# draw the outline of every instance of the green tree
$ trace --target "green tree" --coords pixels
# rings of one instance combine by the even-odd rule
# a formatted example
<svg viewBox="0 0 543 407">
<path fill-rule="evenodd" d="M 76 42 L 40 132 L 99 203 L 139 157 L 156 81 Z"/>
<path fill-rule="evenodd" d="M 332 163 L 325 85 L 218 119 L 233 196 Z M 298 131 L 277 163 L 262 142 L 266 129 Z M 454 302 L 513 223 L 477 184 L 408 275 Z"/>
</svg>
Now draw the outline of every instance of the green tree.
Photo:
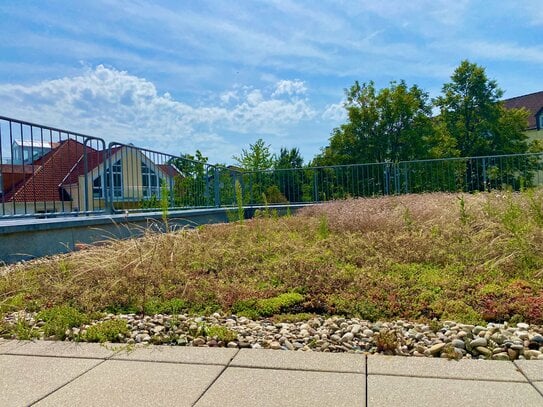
<svg viewBox="0 0 543 407">
<path fill-rule="evenodd" d="M 270 151 L 270 145 L 267 145 L 262 139 L 258 139 L 254 144 L 249 144 L 249 149 L 243 149 L 240 156 L 233 156 L 233 158 L 244 171 L 242 177 L 241 184 L 243 191 L 244 201 L 246 204 L 253 203 L 264 203 L 264 195 L 269 195 L 268 190 L 274 185 L 274 175 L 271 170 L 275 161 L 275 157 Z"/>
<path fill-rule="evenodd" d="M 282 147 L 274 163 L 274 180 L 277 185 L 278 183 L 278 193 L 280 190 L 281 196 L 285 201 L 292 202 L 302 202 L 304 173 L 303 166 L 303 160 L 298 148 L 289 149 Z M 269 189 L 266 194 L 269 200 L 271 195 Z"/>
<path fill-rule="evenodd" d="M 429 102 L 428 95 L 415 85 L 410 87 L 403 81 L 390 83 L 390 86 L 377 92 L 373 82 L 360 84 L 357 80 L 354 85 L 346 92 L 346 101 L 345 105 L 348 115 L 348 121 L 331 132 L 330 143 L 313 162 L 318 165 L 326 165 L 397 161 L 428 157 L 428 140 L 433 136 L 433 129 L 431 117 L 431 106 Z"/>
<path fill-rule="evenodd" d="M 168 163 L 178 169 L 181 174 L 174 177 L 173 194 L 174 206 L 207 206 L 212 204 L 213 196 L 212 190 L 213 186 L 210 180 L 211 175 L 206 173 L 208 158 L 204 156 L 198 149 L 194 155 L 188 154 L 182 154 L 178 157 L 170 159 Z"/>
<path fill-rule="evenodd" d="M 288 148 L 281 147 L 279 155 L 275 158 L 274 167 L 275 169 L 279 169 L 302 168 L 303 166 L 303 159 L 300 153 L 298 148 L 286 149 Z"/>
<path fill-rule="evenodd" d="M 438 119 L 443 131 L 449 134 L 455 141 L 458 155 L 465 157 L 518 153 L 528 152 L 529 146 L 524 130 L 527 126 L 527 112 L 520 109 L 505 109 L 500 100 L 503 94 L 496 81 L 488 79 L 484 68 L 464 59 L 456 69 L 451 77 L 451 82 L 443 84 L 442 95 L 433 100 L 435 105 L 440 111 Z"/>
<path fill-rule="evenodd" d="M 241 168 L 250 171 L 254 171 L 267 170 L 272 168 L 274 163 L 274 156 L 270 151 L 270 145 L 267 145 L 262 139 L 258 139 L 254 144 L 250 144 L 248 149 L 242 149 L 242 152 L 240 156 L 233 155 L 233 158 Z"/>
<path fill-rule="evenodd" d="M 439 108 L 440 113 L 436 120 L 442 136 L 453 142 L 456 155 L 463 157 L 487 156 L 509 154 L 521 154 L 531 151 L 531 146 L 524 131 L 527 126 L 527 112 L 523 109 L 505 109 L 501 100 L 503 93 L 496 81 L 488 78 L 484 68 L 464 59 L 456 69 L 451 77 L 451 81 L 443 85 L 442 94 L 434 100 L 434 105 Z M 465 161 L 465 190 L 488 189 L 490 182 L 493 188 L 506 183 L 518 189 L 522 182 L 529 183 L 536 166 L 536 161 L 528 157 L 521 157 L 507 161 L 508 165 L 488 164 L 497 160 L 482 160 L 470 159 Z M 490 173 L 494 178 L 488 179 Z"/>
</svg>

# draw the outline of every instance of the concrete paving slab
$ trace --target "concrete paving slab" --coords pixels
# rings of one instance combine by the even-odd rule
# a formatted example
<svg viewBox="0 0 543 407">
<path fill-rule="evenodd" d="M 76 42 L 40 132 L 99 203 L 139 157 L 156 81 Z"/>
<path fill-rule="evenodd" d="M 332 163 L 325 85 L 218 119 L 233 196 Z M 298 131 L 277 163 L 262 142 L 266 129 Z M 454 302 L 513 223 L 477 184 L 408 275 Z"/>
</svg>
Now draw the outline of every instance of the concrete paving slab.
<svg viewBox="0 0 543 407">
<path fill-rule="evenodd" d="M 388 376 L 368 376 L 368 407 L 391 406 L 399 407 L 408 406 L 427 406 L 434 405 L 442 407 L 456 407 L 464 405 L 477 406 L 509 407 L 514 406 L 529 406 L 534 407 L 543 406 L 543 398 L 529 383 L 513 383 L 427 378 Z"/>
<path fill-rule="evenodd" d="M 471 360 L 463 359 L 458 361 L 438 358 L 406 357 L 374 355 L 368 356 L 368 374 L 374 374 L 395 375 L 415 377 L 427 377 L 461 379 L 486 380 L 521 382 L 527 382 L 526 378 L 519 372 L 517 368 L 512 362 L 504 361 L 478 360 Z"/>
<path fill-rule="evenodd" d="M 361 354 L 333 353 L 269 350 L 242 349 L 232 361 L 231 366 L 246 367 L 254 367 L 280 369 L 309 370 L 334 372 L 357 373 L 365 374 L 365 356 Z"/>
<path fill-rule="evenodd" d="M 115 345 L 103 345 L 95 343 L 65 342 L 61 341 L 26 341 L 23 346 L 19 346 L 6 353 L 19 355 L 44 356 L 69 357 L 79 358 L 106 359 L 112 356 L 115 352 Z"/>
<path fill-rule="evenodd" d="M 333 373 L 306 371 L 298 371 L 229 367 L 211 387 L 197 403 L 195 407 L 218 406 L 224 407 L 285 406 L 291 407 L 304 406 L 364 406 L 365 394 L 365 379 L 364 375 L 349 373 Z"/>
<path fill-rule="evenodd" d="M 234 356 L 238 350 L 237 349 L 217 348 L 183 347 L 165 346 L 149 346 L 145 347 L 137 347 L 133 349 L 122 350 L 115 355 L 111 359 L 122 360 L 168 362 L 194 364 L 227 365 Z"/>
<path fill-rule="evenodd" d="M 543 382 L 534 382 L 533 385 L 539 390 L 542 395 L 543 393 Z"/>
<path fill-rule="evenodd" d="M 0 354 L 3 354 L 8 353 L 12 350 L 27 343 L 27 341 L 11 340 L 0 340 Z"/>
<path fill-rule="evenodd" d="M 529 380 L 534 381 L 543 381 L 543 360 L 518 360 L 514 362 L 528 378 Z"/>
<path fill-rule="evenodd" d="M 101 362 L 100 360 L 84 359 L 75 359 L 44 357 L 40 357 L 5 355 L 0 355 L 0 406 L 19 406 L 28 405 L 43 397 Z"/>
<path fill-rule="evenodd" d="M 41 401 L 37 406 L 127 406 L 162 405 L 191 406 L 220 373 L 223 367 L 217 365 L 213 366 L 146 362 L 109 360 L 79 378 Z"/>
</svg>

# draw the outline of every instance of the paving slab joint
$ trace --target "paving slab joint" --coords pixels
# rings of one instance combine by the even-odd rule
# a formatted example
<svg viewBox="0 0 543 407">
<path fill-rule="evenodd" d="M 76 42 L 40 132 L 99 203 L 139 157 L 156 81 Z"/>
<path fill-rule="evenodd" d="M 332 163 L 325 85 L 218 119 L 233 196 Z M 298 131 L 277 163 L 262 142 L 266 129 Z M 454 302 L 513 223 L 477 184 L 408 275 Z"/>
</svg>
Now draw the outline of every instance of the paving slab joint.
<svg viewBox="0 0 543 407">
<path fill-rule="evenodd" d="M 89 368 L 78 375 L 69 380 L 65 383 L 59 386 L 43 396 L 29 404 L 29 406 L 33 406 L 35 405 L 49 396 L 68 385 L 89 372 L 107 361 L 107 359 L 102 359 L 95 365 Z M 76 359 L 78 358 L 74 358 L 72 359 Z"/>
<path fill-rule="evenodd" d="M 197 399 L 192 405 L 192 407 L 196 406 L 197 404 L 200 400 L 206 393 L 215 383 L 223 374 L 231 364 L 233 360 L 236 356 L 239 353 L 240 349 L 237 349 L 235 354 L 232 356 L 228 362 L 214 379 L 204 390 Z"/>
<path fill-rule="evenodd" d="M 537 392 L 542 397 L 543 397 L 543 393 L 533 382 L 526 374 L 523 370 L 521 366 L 519 366 L 514 360 L 513 362 L 519 372 L 525 377 L 528 382 Z"/>
<path fill-rule="evenodd" d="M 365 357 L 365 393 L 364 391 L 365 397 L 365 407 L 368 407 L 368 365 L 368 355 L 366 352 Z"/>
</svg>

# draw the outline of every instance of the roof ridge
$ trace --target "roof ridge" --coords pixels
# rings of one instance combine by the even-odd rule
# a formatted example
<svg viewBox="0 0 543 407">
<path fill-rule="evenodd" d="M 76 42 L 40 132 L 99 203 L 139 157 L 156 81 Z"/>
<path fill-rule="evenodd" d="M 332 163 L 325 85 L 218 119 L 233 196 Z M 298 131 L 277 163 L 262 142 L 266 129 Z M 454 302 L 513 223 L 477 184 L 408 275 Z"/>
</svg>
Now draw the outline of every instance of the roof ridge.
<svg viewBox="0 0 543 407">
<path fill-rule="evenodd" d="M 516 96 L 509 98 L 501 100 L 503 101 L 503 102 L 511 100 L 525 97 L 535 95 L 541 93 L 543 94 L 543 89 L 542 91 L 538 91 L 529 93 L 527 94 Z"/>
<path fill-rule="evenodd" d="M 69 139 L 59 141 L 60 145 L 45 156 L 50 156 L 39 166 L 38 170 L 34 171 L 31 176 L 22 183 L 12 195 L 13 200 L 26 189 L 27 185 L 32 181 L 33 181 L 36 176 L 43 171 L 44 167 L 51 162 L 56 155 L 60 154 L 63 146 L 67 145 L 68 142 L 71 141 L 78 143 L 77 140 Z M 30 166 L 34 166 L 33 162 Z"/>
</svg>

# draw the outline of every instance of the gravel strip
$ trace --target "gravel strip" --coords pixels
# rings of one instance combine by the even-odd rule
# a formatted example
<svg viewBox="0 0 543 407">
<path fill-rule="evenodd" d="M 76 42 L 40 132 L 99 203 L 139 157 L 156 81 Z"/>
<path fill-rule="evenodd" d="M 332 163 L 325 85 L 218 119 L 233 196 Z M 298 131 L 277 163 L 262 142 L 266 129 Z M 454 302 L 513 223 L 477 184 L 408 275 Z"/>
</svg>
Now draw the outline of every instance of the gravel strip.
<svg viewBox="0 0 543 407">
<path fill-rule="evenodd" d="M 226 316 L 216 313 L 211 316 L 165 315 L 144 316 L 134 314 L 108 315 L 88 325 L 66 330 L 67 340 L 74 341 L 83 340 L 89 326 L 113 319 L 125 320 L 129 329 L 129 335 L 118 335 L 117 341 L 128 345 L 144 343 L 184 346 L 275 349 L 279 350 L 364 353 L 424 357 L 439 357 L 452 359 L 471 358 L 499 360 L 534 359 L 543 360 L 543 327 L 519 322 L 514 326 L 508 324 L 489 323 L 485 326 L 463 324 L 452 321 L 433 321 L 427 324 L 399 320 L 392 322 L 371 322 L 355 318 L 331 317 L 317 317 L 299 322 L 275 322 L 271 319 L 253 320 L 233 315 Z M 36 319 L 36 313 L 17 312 L 4 317 L 4 327 L 22 320 L 42 339 L 55 339 L 44 337 L 41 327 L 45 322 Z M 17 339 L 16 334 L 3 334 L 7 338 Z"/>
</svg>

